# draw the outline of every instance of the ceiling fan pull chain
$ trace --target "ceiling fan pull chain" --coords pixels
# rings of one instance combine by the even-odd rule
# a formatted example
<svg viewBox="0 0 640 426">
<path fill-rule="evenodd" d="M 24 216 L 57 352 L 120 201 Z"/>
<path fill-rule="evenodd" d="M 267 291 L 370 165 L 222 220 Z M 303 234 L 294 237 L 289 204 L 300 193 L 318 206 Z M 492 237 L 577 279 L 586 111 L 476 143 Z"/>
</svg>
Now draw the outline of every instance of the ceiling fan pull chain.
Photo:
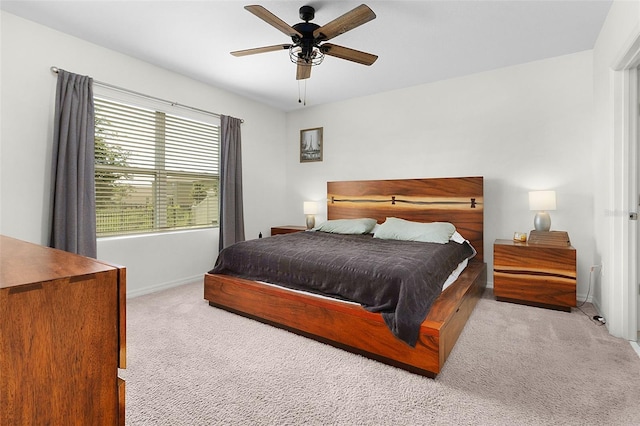
<svg viewBox="0 0 640 426">
<path fill-rule="evenodd" d="M 298 87 L 298 101 L 299 103 L 303 103 L 303 106 L 306 106 L 306 94 L 307 80 L 302 80 L 304 83 L 304 93 L 301 99 L 301 95 L 300 80 L 297 81 Z"/>
</svg>

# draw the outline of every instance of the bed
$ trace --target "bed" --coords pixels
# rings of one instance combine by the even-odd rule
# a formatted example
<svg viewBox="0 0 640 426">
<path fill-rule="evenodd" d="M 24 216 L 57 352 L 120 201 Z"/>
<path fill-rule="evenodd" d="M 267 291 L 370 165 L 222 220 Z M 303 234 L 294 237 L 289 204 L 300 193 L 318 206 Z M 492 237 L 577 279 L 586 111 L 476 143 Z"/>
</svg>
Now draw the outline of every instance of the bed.
<svg viewBox="0 0 640 426">
<path fill-rule="evenodd" d="M 451 222 L 477 252 L 456 280 L 436 297 L 419 329 L 415 345 L 410 345 L 393 334 L 380 313 L 371 312 L 359 305 L 230 275 L 207 273 L 204 278 L 204 297 L 210 305 L 243 315 L 406 370 L 433 378 L 439 373 L 486 285 L 486 265 L 483 259 L 483 177 L 449 178 L 352 181 L 327 182 L 327 220 L 371 218 L 382 224 L 388 216 L 418 222 Z"/>
</svg>

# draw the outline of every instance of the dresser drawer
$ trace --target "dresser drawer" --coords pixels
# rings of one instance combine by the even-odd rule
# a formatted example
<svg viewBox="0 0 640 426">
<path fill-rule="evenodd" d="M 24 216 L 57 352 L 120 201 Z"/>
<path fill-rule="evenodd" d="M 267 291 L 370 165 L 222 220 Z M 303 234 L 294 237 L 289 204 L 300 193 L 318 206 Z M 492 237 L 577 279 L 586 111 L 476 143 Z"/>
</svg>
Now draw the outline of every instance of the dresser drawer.
<svg viewBox="0 0 640 426">
<path fill-rule="evenodd" d="M 118 377 L 118 426 L 125 426 L 125 381 Z"/>
</svg>

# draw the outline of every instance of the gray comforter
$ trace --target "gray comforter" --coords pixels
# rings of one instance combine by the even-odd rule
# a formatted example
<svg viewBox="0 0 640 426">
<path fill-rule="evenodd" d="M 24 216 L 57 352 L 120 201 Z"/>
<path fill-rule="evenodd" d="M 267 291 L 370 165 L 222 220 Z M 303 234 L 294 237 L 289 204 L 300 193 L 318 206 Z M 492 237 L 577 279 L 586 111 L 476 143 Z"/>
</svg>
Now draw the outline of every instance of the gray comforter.
<svg viewBox="0 0 640 426">
<path fill-rule="evenodd" d="M 345 235 L 320 232 L 300 232 L 236 243 L 220 252 L 212 274 L 222 274 L 277 284 L 285 287 L 312 292 L 359 303 L 367 310 L 381 313 L 387 325 L 394 335 L 413 347 L 417 342 L 420 325 L 424 320 L 432 304 L 441 292 L 443 283 L 460 262 L 472 256 L 475 252 L 470 245 L 451 242 L 444 244 L 375 239 L 370 235 Z"/>
</svg>

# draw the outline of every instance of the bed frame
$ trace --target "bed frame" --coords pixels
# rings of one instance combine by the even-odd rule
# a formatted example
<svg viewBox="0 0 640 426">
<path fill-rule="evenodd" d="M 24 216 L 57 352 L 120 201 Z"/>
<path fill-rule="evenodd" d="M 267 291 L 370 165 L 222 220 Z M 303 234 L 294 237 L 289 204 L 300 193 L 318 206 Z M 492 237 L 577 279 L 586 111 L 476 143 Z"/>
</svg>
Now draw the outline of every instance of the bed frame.
<svg viewBox="0 0 640 426">
<path fill-rule="evenodd" d="M 253 281 L 217 274 L 206 274 L 204 280 L 204 297 L 211 305 L 291 331 L 373 359 L 433 378 L 440 372 L 486 285 L 486 265 L 483 259 L 483 177 L 450 178 L 355 181 L 327 182 L 327 219 L 373 217 L 380 223 L 390 216 L 421 222 L 444 221 L 453 223 L 461 234 L 471 242 L 477 253 L 460 277 L 437 298 L 421 327 L 418 341 L 414 349 L 390 333 L 380 314 L 368 312 L 359 305 L 309 295 Z"/>
</svg>

